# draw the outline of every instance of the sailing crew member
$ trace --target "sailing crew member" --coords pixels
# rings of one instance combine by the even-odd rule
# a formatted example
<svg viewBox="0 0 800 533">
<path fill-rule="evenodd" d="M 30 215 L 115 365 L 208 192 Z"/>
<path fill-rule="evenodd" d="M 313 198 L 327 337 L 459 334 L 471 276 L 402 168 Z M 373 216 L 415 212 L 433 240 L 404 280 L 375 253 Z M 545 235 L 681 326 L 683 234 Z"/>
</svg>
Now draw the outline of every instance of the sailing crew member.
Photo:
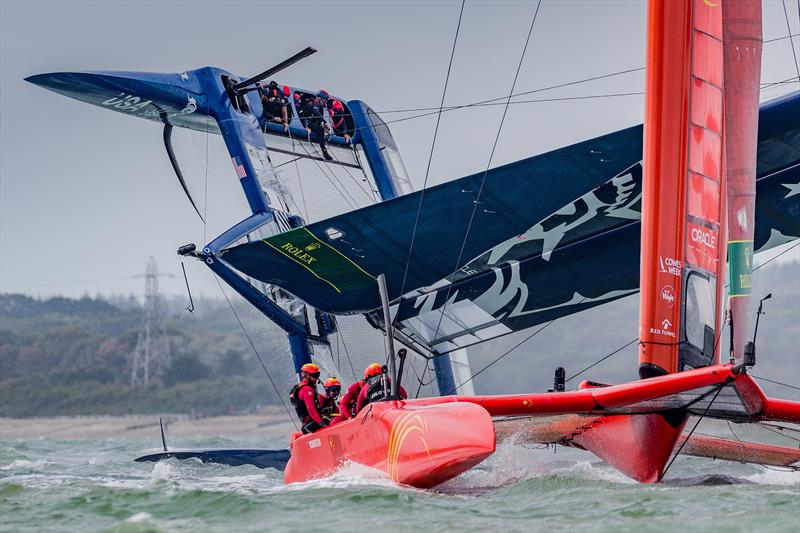
<svg viewBox="0 0 800 533">
<path fill-rule="evenodd" d="M 359 394 L 356 406 L 356 414 L 370 403 L 383 400 L 388 396 L 391 388 L 391 378 L 385 374 L 382 366 L 377 374 L 376 372 L 367 379 Z M 398 385 L 398 393 L 401 399 L 407 399 L 407 393 L 401 385 Z"/>
<path fill-rule="evenodd" d="M 348 389 L 340 401 L 340 411 L 342 419 L 347 419 L 355 416 L 358 397 L 368 378 L 376 373 L 381 373 L 381 365 L 378 363 L 372 363 L 365 368 L 364 373 L 364 379 L 354 382 Z"/>
<path fill-rule="evenodd" d="M 320 369 L 316 364 L 308 363 L 301 367 L 301 381 L 292 388 L 290 392 L 290 401 L 294 407 L 301 422 L 302 428 L 302 433 L 312 433 L 328 425 L 320 414 L 320 408 L 318 394 L 316 388 L 320 375 Z"/>
<path fill-rule="evenodd" d="M 344 106 L 341 101 L 334 99 L 328 99 L 327 106 L 333 130 L 336 135 L 344 137 L 346 142 L 350 143 L 353 130 L 352 119 L 345 112 Z"/>
<path fill-rule="evenodd" d="M 264 118 L 266 122 L 271 122 L 283 124 L 285 132 L 289 128 L 288 111 L 288 101 L 284 98 L 283 90 L 279 88 L 278 84 L 273 80 L 268 85 L 260 84 L 259 88 L 259 92 L 264 112 Z"/>
<path fill-rule="evenodd" d="M 327 160 L 333 159 L 328 152 L 326 146 L 326 140 L 329 133 L 329 127 L 324 117 L 325 102 L 329 97 L 328 92 L 323 89 L 318 92 L 316 96 L 312 95 L 305 96 L 301 101 L 301 120 L 307 131 L 310 139 L 310 134 L 314 133 L 319 143 L 323 157 Z"/>
<path fill-rule="evenodd" d="M 323 418 L 326 418 L 332 422 L 336 419 L 341 418 L 339 410 L 338 401 L 339 395 L 341 391 L 341 383 L 339 379 L 335 377 L 332 377 L 325 380 L 323 384 L 324 394 L 320 395 L 319 399 L 321 407 L 321 414 Z"/>
<path fill-rule="evenodd" d="M 304 115 L 302 104 L 302 97 L 299 91 L 294 91 L 293 96 L 294 106 L 301 120 Z"/>
</svg>

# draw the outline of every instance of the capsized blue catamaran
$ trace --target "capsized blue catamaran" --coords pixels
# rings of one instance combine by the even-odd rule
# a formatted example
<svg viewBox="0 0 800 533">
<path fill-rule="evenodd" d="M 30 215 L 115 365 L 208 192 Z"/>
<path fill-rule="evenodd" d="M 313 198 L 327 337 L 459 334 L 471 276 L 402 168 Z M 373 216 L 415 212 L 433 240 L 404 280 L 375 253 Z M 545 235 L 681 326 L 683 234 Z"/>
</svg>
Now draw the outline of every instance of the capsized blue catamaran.
<svg viewBox="0 0 800 533">
<path fill-rule="evenodd" d="M 289 129 L 265 121 L 255 85 L 315 51 L 309 48 L 259 75 L 246 79 L 214 67 L 167 74 L 124 72 L 65 72 L 30 76 L 27 81 L 87 103 L 163 124 L 165 147 L 178 178 L 194 206 L 170 142 L 173 126 L 222 135 L 252 214 L 198 250 L 194 244 L 181 247 L 178 253 L 200 259 L 220 278 L 286 332 L 296 373 L 319 352 L 329 349 L 329 336 L 336 331 L 336 315 L 363 314 L 369 322 L 433 363 L 440 395 L 470 392 L 467 347 L 621 298 L 639 290 L 642 189 L 642 126 L 632 127 L 412 193 L 399 152 L 386 123 L 364 101 L 340 99 L 353 123 L 352 139 L 332 135 L 327 141 L 335 161 L 327 162 L 302 124 L 296 104 L 289 100 Z M 762 105 L 759 118 L 755 249 L 759 252 L 800 237 L 800 92 Z M 303 220 L 275 172 L 271 152 L 369 171 L 371 184 L 380 196 L 381 203 L 315 222 Z M 375 282 L 380 273 L 385 276 L 393 320 L 388 325 Z M 473 400 L 494 416 L 518 414 L 503 401 Z M 701 346 L 695 368 L 714 364 L 716 346 Z M 635 392 L 651 388 L 647 384 L 621 390 L 629 406 L 646 398 Z M 561 396 L 566 410 L 550 409 L 547 414 L 580 412 L 569 396 Z M 780 455 L 760 461 L 784 465 L 794 463 L 792 455 Z M 483 447 L 462 462 L 469 467 L 487 454 Z M 666 379 L 659 391 L 681 392 Z M 682 269 L 666 259 L 662 269 Z M 566 443 L 560 429 L 552 441 Z M 611 398 L 617 391 L 612 388 L 602 392 Z M 655 481 L 650 471 L 640 479 Z M 428 409 L 444 404 L 428 401 Z M 290 92 L 311 92 L 291 86 Z"/>
</svg>

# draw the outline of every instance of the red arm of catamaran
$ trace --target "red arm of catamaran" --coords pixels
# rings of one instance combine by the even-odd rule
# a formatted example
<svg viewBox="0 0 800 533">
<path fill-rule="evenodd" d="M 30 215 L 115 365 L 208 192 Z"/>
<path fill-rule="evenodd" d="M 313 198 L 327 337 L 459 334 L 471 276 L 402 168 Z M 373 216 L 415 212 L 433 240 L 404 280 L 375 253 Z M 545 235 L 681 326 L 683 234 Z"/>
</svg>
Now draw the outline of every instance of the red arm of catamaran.
<svg viewBox="0 0 800 533">
<path fill-rule="evenodd" d="M 493 417 L 512 416 L 569 414 L 602 414 L 643 413 L 682 408 L 703 412 L 708 402 L 703 401 L 716 393 L 718 388 L 723 387 L 730 389 L 732 398 L 728 398 L 727 405 L 738 398 L 739 409 L 727 411 L 729 418 L 753 420 L 771 420 L 800 423 L 800 402 L 768 398 L 749 374 L 735 372 L 733 364 L 725 364 L 616 385 L 565 392 L 486 396 L 456 396 L 428 399 L 434 403 L 453 401 L 474 403 L 484 407 Z M 725 416 L 725 411 L 712 405 L 711 409 L 719 415 Z"/>
<path fill-rule="evenodd" d="M 610 450 L 623 449 L 622 442 L 632 449 L 643 444 L 641 438 L 655 435 L 659 428 L 649 426 L 655 419 L 650 413 L 685 410 L 699 418 L 721 419 L 734 424 L 769 421 L 800 424 L 800 402 L 769 398 L 749 374 L 738 372 L 730 363 L 611 386 L 556 393 L 438 398 L 431 401 L 471 402 L 482 406 L 493 416 L 498 439 L 514 438 L 527 442 L 556 443 L 583 448 L 590 448 L 622 471 L 642 481 L 653 481 L 663 474 L 658 463 L 670 456 L 670 446 L 651 447 L 648 454 L 621 456 Z M 735 439 L 712 435 L 695 434 L 685 431 L 678 437 L 675 446 L 682 454 L 776 466 L 795 467 L 800 463 L 800 448 L 742 440 L 731 430 Z M 766 428 L 773 433 L 786 429 Z M 614 439 L 606 438 L 611 433 Z"/>
</svg>

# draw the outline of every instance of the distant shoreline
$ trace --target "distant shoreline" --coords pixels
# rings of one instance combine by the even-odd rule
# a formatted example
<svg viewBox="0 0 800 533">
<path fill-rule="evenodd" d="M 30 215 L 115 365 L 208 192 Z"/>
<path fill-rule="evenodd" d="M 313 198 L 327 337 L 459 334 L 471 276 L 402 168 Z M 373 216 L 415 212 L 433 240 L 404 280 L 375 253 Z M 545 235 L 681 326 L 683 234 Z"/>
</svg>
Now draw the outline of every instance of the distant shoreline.
<svg viewBox="0 0 800 533">
<path fill-rule="evenodd" d="M 184 437 L 239 436 L 257 435 L 262 436 L 287 436 L 297 428 L 281 407 L 267 407 L 257 414 L 216 416 L 199 418 L 179 414 L 110 416 L 104 415 L 20 418 L 0 418 L 0 439 L 16 439 L 47 438 L 85 440 L 113 438 L 125 438 L 158 439 L 159 431 L 159 417 L 163 418 L 168 435 Z"/>
</svg>

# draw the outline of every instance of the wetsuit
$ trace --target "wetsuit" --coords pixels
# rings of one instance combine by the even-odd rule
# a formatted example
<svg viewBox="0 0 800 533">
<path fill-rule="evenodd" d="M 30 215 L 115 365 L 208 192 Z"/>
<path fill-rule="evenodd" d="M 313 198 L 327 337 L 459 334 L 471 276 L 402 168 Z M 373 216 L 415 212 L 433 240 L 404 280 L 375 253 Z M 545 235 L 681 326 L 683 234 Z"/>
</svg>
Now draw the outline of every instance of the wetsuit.
<svg viewBox="0 0 800 533">
<path fill-rule="evenodd" d="M 292 388 L 290 395 L 290 400 L 296 411 L 301 421 L 303 433 L 312 433 L 327 425 L 319 413 L 319 401 L 315 386 L 310 385 L 305 379 Z"/>
<path fill-rule="evenodd" d="M 362 388 L 363 388 L 365 381 L 359 380 L 350 385 L 346 392 L 339 402 L 339 410 L 341 414 L 341 418 L 346 419 L 350 418 L 355 415 L 358 398 Z"/>
<path fill-rule="evenodd" d="M 372 402 L 383 400 L 385 397 L 381 381 L 382 375 L 378 375 L 369 379 L 366 384 L 361 390 L 359 394 L 356 406 L 356 413 L 360 412 L 367 405 Z M 407 399 L 407 394 L 405 390 L 402 386 L 398 386 L 398 392 L 401 399 Z M 387 393 L 391 386 L 391 380 L 387 376 Z"/>
<path fill-rule="evenodd" d="M 264 112 L 264 118 L 266 122 L 275 122 L 284 124 L 288 124 L 288 103 L 280 91 L 274 88 L 269 88 L 261 91 L 261 99 Z"/>
<path fill-rule="evenodd" d="M 331 119 L 331 123 L 334 133 L 339 136 L 352 136 L 354 128 L 352 117 L 348 115 L 343 107 L 337 108 L 334 104 L 335 100 L 330 99 L 327 105 L 329 113 Z"/>
<path fill-rule="evenodd" d="M 324 117 L 324 105 L 318 97 L 308 97 L 302 100 L 301 105 L 302 110 L 301 119 L 303 125 L 313 133 L 319 142 L 320 148 L 325 159 L 332 159 L 328 153 L 325 144 L 327 135 L 326 128 L 327 124 Z"/>
</svg>

